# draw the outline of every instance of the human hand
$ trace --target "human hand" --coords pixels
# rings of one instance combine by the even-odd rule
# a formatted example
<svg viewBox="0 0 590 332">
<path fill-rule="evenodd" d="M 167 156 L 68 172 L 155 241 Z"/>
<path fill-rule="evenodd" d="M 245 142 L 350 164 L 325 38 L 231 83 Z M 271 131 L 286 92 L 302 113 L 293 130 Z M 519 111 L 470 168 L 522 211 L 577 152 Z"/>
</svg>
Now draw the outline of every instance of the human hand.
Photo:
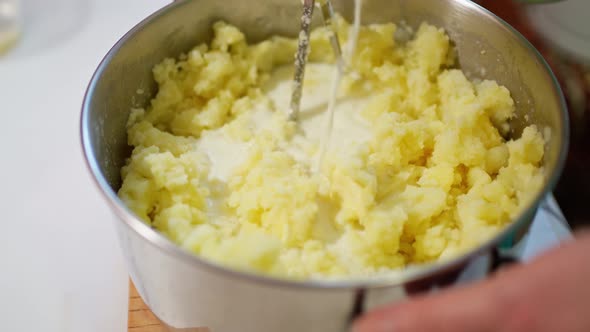
<svg viewBox="0 0 590 332">
<path fill-rule="evenodd" d="M 360 332 L 586 332 L 590 331 L 590 232 L 586 231 L 578 235 L 576 240 L 562 245 L 526 264 L 511 266 L 501 270 L 489 278 L 479 283 L 458 288 L 447 289 L 435 294 L 423 295 L 401 304 L 394 305 L 369 313 L 355 322 L 353 332 Z"/>
</svg>

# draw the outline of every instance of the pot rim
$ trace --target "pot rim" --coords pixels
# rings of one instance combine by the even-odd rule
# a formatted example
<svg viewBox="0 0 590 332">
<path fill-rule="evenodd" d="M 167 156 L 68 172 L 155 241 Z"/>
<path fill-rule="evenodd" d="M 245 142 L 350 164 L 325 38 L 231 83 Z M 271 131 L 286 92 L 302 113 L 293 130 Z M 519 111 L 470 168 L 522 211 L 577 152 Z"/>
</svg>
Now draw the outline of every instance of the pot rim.
<svg viewBox="0 0 590 332">
<path fill-rule="evenodd" d="M 105 69 L 121 47 L 137 33 L 152 22 L 173 9 L 187 4 L 190 0 L 180 0 L 168 4 L 144 19 L 119 39 L 102 60 L 93 75 L 86 89 L 82 105 L 80 120 L 80 138 L 86 166 L 92 175 L 92 179 L 102 195 L 121 222 L 151 245 L 187 264 L 204 268 L 214 273 L 220 273 L 228 277 L 259 283 L 271 286 L 323 290 L 366 289 L 393 287 L 420 280 L 430 276 L 450 271 L 464 265 L 469 261 L 488 252 L 518 228 L 527 218 L 535 213 L 538 205 L 545 196 L 552 191 L 560 177 L 564 167 L 569 145 L 569 121 L 565 99 L 556 77 L 546 61 L 535 47 L 521 34 L 506 22 L 488 10 L 469 0 L 453 0 L 460 5 L 498 22 L 510 34 L 515 35 L 527 49 L 533 58 L 541 64 L 552 80 L 553 91 L 559 100 L 560 108 L 560 120 L 563 127 L 559 156 L 554 169 L 550 170 L 544 186 L 512 222 L 496 235 L 480 245 L 461 255 L 451 259 L 401 271 L 394 276 L 381 276 L 366 278 L 316 279 L 300 280 L 284 279 L 247 271 L 236 270 L 202 258 L 178 246 L 161 234 L 147 225 L 133 214 L 118 197 L 116 193 L 110 186 L 101 171 L 91 145 L 89 112 L 95 86 L 102 76 Z"/>
</svg>

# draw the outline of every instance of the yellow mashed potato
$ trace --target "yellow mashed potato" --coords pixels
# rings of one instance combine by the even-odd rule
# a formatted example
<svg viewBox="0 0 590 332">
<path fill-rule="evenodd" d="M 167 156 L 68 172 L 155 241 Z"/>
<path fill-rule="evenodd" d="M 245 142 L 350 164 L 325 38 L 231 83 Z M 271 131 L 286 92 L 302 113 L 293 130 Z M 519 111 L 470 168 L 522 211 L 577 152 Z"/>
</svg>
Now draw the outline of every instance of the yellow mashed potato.
<svg viewBox="0 0 590 332">
<path fill-rule="evenodd" d="M 397 45 L 392 37 L 397 27 L 393 24 L 372 25 L 361 28 L 357 48 L 341 86 L 331 147 L 318 172 L 313 169 L 322 137 L 321 124 L 324 118 L 334 58 L 325 28 L 312 32 L 310 64 L 306 74 L 301 124 L 287 121 L 290 70 L 297 40 L 277 37 L 252 45 L 236 27 L 220 22 L 215 24 L 212 43 L 202 44 L 176 59 L 166 59 L 152 70 L 160 90 L 146 109 L 133 109 L 128 124 L 128 136 L 133 152 L 122 172 L 123 183 L 118 196 L 145 222 L 180 246 L 204 258 L 234 268 L 290 278 L 364 277 L 390 273 L 410 265 L 450 258 L 477 245 L 502 229 L 536 194 L 545 180 L 541 164 L 545 139 L 534 126 L 527 127 L 518 140 L 505 141 L 501 134 L 515 110 L 509 91 L 491 80 L 472 82 L 455 65 L 454 52 L 445 31 L 424 23 L 407 44 Z M 349 34 L 349 24 L 340 18 L 336 23 L 343 44 Z"/>
</svg>

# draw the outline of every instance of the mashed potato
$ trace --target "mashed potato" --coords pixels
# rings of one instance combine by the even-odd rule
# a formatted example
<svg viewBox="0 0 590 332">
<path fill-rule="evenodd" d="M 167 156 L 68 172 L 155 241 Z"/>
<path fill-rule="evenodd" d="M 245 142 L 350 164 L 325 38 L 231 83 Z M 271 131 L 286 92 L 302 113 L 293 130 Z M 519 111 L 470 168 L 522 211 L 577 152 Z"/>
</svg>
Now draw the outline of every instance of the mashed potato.
<svg viewBox="0 0 590 332">
<path fill-rule="evenodd" d="M 122 172 L 123 183 L 118 196 L 145 222 L 180 246 L 200 256 L 234 268 L 289 278 L 363 277 L 389 273 L 407 266 L 449 258 L 476 246 L 503 228 L 536 194 L 545 180 L 541 164 L 545 140 L 534 125 L 526 128 L 518 140 L 505 141 L 501 134 L 514 112 L 514 103 L 508 90 L 492 81 L 471 82 L 455 65 L 454 53 L 446 32 L 424 23 L 406 45 L 395 45 L 395 24 L 372 25 L 361 28 L 357 49 L 340 89 L 334 127 L 326 157 L 317 172 L 314 166 L 324 134 L 322 130 L 334 66 L 328 31 L 320 28 L 312 33 L 310 60 L 304 86 L 302 111 L 298 124 L 288 121 L 291 69 L 297 41 L 278 36 L 251 46 L 237 28 L 222 22 L 214 24 L 214 37 L 210 45 L 202 44 L 176 59 L 166 59 L 152 70 L 160 90 L 147 108 L 132 110 L 128 125 L 128 136 L 133 152 Z M 339 36 L 345 40 L 349 33 L 348 22 L 337 20 Z"/>
</svg>

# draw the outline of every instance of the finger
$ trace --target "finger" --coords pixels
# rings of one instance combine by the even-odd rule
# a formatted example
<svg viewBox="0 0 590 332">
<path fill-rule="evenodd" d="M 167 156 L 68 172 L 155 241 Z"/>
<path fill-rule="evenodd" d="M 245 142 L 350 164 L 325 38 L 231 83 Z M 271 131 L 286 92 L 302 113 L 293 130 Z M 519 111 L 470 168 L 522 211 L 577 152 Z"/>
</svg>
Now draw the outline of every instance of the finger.
<svg viewBox="0 0 590 332">
<path fill-rule="evenodd" d="M 500 314 L 497 295 L 494 291 L 494 286 L 489 280 L 474 285 L 453 289 L 448 289 L 437 294 L 419 297 L 405 303 L 375 311 L 361 318 L 354 326 L 353 332 L 419 332 L 423 331 L 436 332 L 486 332 L 497 331 L 498 321 Z"/>
<path fill-rule="evenodd" d="M 434 295 L 417 297 L 408 302 L 378 310 L 363 317 L 355 323 L 353 332 L 471 332 L 506 331 L 556 331 L 567 326 L 567 331 L 590 331 L 590 319 L 586 319 L 582 312 L 588 305 L 578 302 L 590 300 L 590 294 L 584 289 L 580 289 L 580 285 L 585 285 L 590 272 L 587 256 L 590 251 L 590 230 L 577 233 L 576 241 L 568 242 L 525 265 L 516 265 L 505 269 L 488 280 L 469 286 L 447 290 Z M 552 318 L 548 324 L 547 318 L 552 316 L 555 311 L 560 311 L 559 319 Z M 532 315 L 530 310 L 534 310 L 536 314 Z"/>
</svg>

